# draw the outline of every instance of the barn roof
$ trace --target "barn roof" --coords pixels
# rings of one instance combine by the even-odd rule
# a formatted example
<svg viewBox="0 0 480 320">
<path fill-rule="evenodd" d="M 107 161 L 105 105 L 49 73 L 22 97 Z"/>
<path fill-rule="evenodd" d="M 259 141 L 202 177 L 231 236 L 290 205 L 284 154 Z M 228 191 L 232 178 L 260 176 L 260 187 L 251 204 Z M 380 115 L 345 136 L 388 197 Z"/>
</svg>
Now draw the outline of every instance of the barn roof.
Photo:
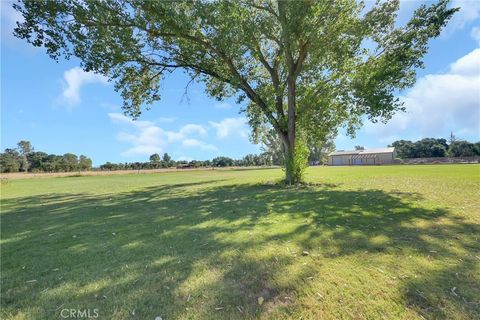
<svg viewBox="0 0 480 320">
<path fill-rule="evenodd" d="M 360 154 L 364 154 L 381 153 L 393 153 L 395 148 L 393 147 L 389 147 L 387 148 L 380 148 L 370 149 L 362 150 L 361 149 Z"/>
<path fill-rule="evenodd" d="M 342 150 L 337 150 L 339 151 L 330 152 L 332 153 L 328 154 L 329 156 L 338 155 L 355 155 L 359 154 L 359 151 L 353 150 L 348 151 Z"/>
<path fill-rule="evenodd" d="M 341 150 L 335 151 L 330 153 L 329 156 L 342 155 L 363 155 L 372 154 L 389 153 L 393 153 L 395 148 L 393 147 L 390 147 L 386 148 L 377 148 L 373 149 L 357 150 L 350 150 L 344 151 L 346 150 Z"/>
</svg>

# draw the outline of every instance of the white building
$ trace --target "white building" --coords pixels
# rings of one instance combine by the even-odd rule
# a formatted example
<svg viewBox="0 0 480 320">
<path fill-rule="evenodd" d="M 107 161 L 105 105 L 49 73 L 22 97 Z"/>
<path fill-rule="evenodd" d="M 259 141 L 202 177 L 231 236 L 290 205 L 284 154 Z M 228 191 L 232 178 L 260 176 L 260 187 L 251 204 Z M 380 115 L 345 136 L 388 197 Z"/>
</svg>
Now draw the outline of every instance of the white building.
<svg viewBox="0 0 480 320">
<path fill-rule="evenodd" d="M 394 163 L 395 153 L 395 147 L 390 147 L 388 148 L 373 149 L 363 150 L 356 150 L 348 151 L 340 150 L 333 152 L 328 155 L 328 164 L 333 166 L 346 165 L 373 165 L 390 164 Z"/>
</svg>

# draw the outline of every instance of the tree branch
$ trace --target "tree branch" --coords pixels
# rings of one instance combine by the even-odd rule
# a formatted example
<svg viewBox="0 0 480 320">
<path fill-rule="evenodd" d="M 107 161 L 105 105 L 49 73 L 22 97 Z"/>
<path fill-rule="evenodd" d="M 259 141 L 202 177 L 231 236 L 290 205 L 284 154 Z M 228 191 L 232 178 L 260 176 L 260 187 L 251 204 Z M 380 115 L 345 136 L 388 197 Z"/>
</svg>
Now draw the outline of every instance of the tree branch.
<svg viewBox="0 0 480 320">
<path fill-rule="evenodd" d="M 280 83 L 278 75 L 278 72 L 276 68 L 271 66 L 270 65 L 263 54 L 259 45 L 257 45 L 256 50 L 260 61 L 268 71 L 270 74 L 275 92 L 275 107 L 278 115 L 282 118 L 285 116 L 283 109 L 283 99 L 280 88 Z M 275 62 L 274 66 L 279 66 Z"/>
</svg>

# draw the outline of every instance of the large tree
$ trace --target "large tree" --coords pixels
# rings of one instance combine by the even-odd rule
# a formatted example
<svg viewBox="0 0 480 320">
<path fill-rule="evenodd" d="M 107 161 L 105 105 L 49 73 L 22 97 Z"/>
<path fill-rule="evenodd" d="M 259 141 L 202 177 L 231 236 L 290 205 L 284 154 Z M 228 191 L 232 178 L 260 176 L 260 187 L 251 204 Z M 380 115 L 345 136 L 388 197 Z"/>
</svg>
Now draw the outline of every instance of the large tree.
<svg viewBox="0 0 480 320">
<path fill-rule="evenodd" d="M 30 142 L 31 141 L 22 140 L 16 144 L 20 153 L 20 159 L 19 157 L 20 163 L 20 169 L 26 173 L 29 169 L 31 165 L 29 161 L 28 160 L 28 155 L 34 150 Z"/>
<path fill-rule="evenodd" d="M 358 128 L 364 115 L 373 120 L 386 120 L 403 105 L 395 96 L 396 91 L 414 85 L 415 69 L 422 66 L 421 60 L 426 52 L 429 39 L 438 36 L 442 28 L 457 9 L 447 9 L 448 0 L 442 0 L 429 6 L 421 5 L 406 25 L 398 27 L 396 23 L 399 0 L 381 1 L 367 9 L 364 3 L 356 0 L 314 1 L 236 0 L 232 1 L 74 0 L 28 1 L 23 0 L 13 6 L 25 18 L 15 30 L 15 35 L 37 46 L 44 46 L 52 58 L 78 56 L 84 70 L 103 74 L 115 82 L 115 87 L 123 96 L 125 113 L 138 118 L 143 104 L 151 104 L 160 99 L 159 86 L 164 77 L 176 69 L 184 69 L 192 80 L 204 82 L 208 94 L 219 99 L 234 95 L 240 100 L 249 99 L 244 109 L 254 130 L 263 123 L 271 124 L 282 140 L 286 156 L 286 182 L 294 183 L 301 179 L 302 166 L 306 163 L 306 139 L 317 138 L 324 141 L 325 136 L 334 134 L 340 126 L 345 126 L 351 135 Z"/>
</svg>

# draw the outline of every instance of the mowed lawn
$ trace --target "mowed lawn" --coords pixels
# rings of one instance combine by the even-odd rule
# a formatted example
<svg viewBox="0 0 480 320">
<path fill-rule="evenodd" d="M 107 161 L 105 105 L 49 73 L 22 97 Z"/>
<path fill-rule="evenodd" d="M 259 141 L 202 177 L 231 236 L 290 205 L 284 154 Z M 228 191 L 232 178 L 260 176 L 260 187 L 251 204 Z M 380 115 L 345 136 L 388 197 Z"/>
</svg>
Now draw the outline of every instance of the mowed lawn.
<svg viewBox="0 0 480 320">
<path fill-rule="evenodd" d="M 307 174 L 310 185 L 296 188 L 285 188 L 276 184 L 283 175 L 281 169 L 249 170 L 212 170 L 165 173 L 78 177 L 36 178 L 1 183 L 1 319 L 60 319 L 62 309 L 97 309 L 100 319 L 267 319 L 480 319 L 480 165 L 437 165 L 433 166 L 331 167 L 310 168 Z"/>
</svg>

